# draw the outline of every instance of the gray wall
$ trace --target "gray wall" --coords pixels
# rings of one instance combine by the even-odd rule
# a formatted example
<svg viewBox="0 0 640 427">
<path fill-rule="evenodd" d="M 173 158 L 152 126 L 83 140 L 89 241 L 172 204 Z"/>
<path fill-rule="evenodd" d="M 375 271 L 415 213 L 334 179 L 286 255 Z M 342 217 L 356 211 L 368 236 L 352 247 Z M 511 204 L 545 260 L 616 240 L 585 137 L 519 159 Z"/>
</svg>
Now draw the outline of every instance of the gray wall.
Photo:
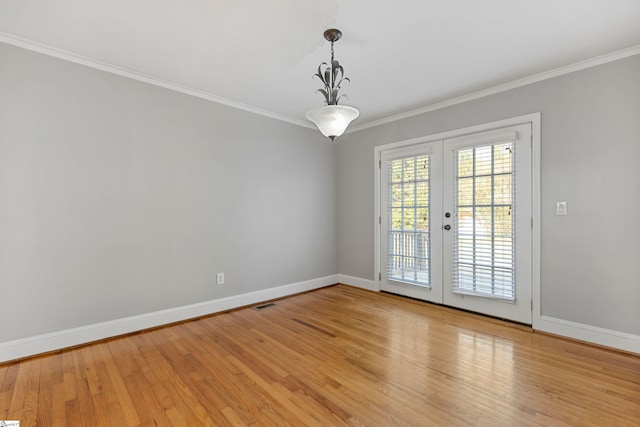
<svg viewBox="0 0 640 427">
<path fill-rule="evenodd" d="M 536 112 L 542 112 L 541 203 L 541 314 L 571 321 L 640 335 L 640 167 L 640 55 L 341 137 L 339 144 L 331 145 L 313 131 L 0 43 L 0 303 L 2 307 L 0 342 L 136 315 L 340 273 L 370 280 L 374 279 L 374 146 Z M 553 215 L 555 200 L 569 201 L 569 216 L 559 218 Z M 225 271 L 227 284 L 215 286 L 215 272 Z"/>
<path fill-rule="evenodd" d="M 96 323 L 337 274 L 336 148 L 314 131 L 0 43 L 0 304 L 2 311 L 0 342 Z M 215 273 L 224 270 L 227 284 L 215 286 Z"/>
<path fill-rule="evenodd" d="M 541 315 L 633 334 L 640 335 L 640 126 L 640 55 L 628 58 L 384 125 L 348 134 L 338 143 L 338 249 L 340 274 L 374 280 L 374 147 L 380 145 L 541 111 Z M 555 200 L 567 200 L 569 216 L 554 216 Z"/>
</svg>

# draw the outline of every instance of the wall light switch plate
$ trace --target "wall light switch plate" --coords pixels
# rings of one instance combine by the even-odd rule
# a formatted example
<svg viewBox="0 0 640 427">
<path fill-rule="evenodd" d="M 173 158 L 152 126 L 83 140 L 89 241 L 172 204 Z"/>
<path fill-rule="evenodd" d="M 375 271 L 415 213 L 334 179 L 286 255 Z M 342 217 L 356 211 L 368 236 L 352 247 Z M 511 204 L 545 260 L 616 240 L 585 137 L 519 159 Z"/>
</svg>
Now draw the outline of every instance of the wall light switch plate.
<svg viewBox="0 0 640 427">
<path fill-rule="evenodd" d="M 556 206 L 555 215 L 559 216 L 563 216 L 568 214 L 567 207 L 567 201 L 556 201 Z"/>
</svg>

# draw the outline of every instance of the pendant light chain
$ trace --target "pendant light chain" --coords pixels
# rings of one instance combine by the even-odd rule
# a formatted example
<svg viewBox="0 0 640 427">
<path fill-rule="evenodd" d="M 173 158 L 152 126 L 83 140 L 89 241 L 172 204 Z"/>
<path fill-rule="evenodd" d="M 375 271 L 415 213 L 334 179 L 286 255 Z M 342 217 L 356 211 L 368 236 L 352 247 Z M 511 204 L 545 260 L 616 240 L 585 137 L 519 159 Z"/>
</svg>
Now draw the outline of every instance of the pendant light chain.
<svg viewBox="0 0 640 427">
<path fill-rule="evenodd" d="M 331 44 L 331 64 L 330 62 L 331 74 L 330 78 L 331 84 L 331 88 L 333 88 L 334 82 L 335 84 L 334 77 L 333 67 L 334 61 L 334 42 L 332 39 Z"/>
<path fill-rule="evenodd" d="M 331 60 L 332 64 L 334 60 L 334 43 L 335 42 L 331 41 Z"/>
</svg>

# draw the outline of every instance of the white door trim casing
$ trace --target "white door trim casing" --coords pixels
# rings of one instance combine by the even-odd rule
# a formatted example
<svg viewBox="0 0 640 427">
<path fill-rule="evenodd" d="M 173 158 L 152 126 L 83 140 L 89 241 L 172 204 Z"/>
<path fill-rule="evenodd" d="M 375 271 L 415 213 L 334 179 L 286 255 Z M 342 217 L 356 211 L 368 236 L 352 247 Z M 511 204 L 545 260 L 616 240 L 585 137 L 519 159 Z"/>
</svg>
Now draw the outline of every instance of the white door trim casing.
<svg viewBox="0 0 640 427">
<path fill-rule="evenodd" d="M 533 113 L 527 115 L 519 116 L 502 120 L 440 133 L 382 145 L 374 147 L 374 193 L 375 215 L 378 219 L 374 225 L 374 242 L 376 250 L 374 264 L 374 290 L 381 291 L 381 283 L 382 261 L 380 254 L 381 245 L 380 220 L 382 215 L 381 206 L 381 173 L 382 155 L 384 151 L 406 148 L 430 142 L 454 138 L 463 136 L 527 123 L 531 123 L 532 139 L 532 178 L 531 195 L 532 229 L 531 265 L 532 271 L 531 275 L 532 293 L 532 321 L 534 329 L 541 318 L 540 311 L 540 139 L 541 113 Z"/>
</svg>

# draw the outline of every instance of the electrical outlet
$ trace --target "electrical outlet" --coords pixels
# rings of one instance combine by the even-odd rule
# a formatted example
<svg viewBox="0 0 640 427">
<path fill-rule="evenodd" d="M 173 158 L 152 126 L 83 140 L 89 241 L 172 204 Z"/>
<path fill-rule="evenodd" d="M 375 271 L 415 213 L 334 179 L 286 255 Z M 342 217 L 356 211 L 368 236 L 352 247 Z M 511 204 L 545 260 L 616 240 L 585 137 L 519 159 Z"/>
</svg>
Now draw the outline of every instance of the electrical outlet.
<svg viewBox="0 0 640 427">
<path fill-rule="evenodd" d="M 567 201 L 556 201 L 556 208 L 555 215 L 559 216 L 563 216 L 568 214 L 567 205 Z"/>
<path fill-rule="evenodd" d="M 220 285 L 224 284 L 224 272 L 219 272 L 221 273 L 217 273 L 217 284 Z"/>
</svg>

